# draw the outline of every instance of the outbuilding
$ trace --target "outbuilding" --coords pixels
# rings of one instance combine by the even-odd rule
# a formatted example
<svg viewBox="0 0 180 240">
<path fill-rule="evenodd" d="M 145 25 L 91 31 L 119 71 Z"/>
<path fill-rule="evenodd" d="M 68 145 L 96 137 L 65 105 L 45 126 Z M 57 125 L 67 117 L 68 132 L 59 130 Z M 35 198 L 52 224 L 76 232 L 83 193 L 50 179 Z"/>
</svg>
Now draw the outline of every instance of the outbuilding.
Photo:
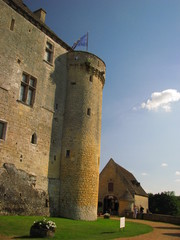
<svg viewBox="0 0 180 240">
<path fill-rule="evenodd" d="M 118 215 L 122 216 L 126 213 L 138 211 L 139 212 L 148 212 L 148 194 L 144 190 L 141 185 L 131 173 L 119 165 L 111 158 L 100 174 L 99 185 L 98 211 L 104 213 L 108 212 L 114 215 Z"/>
</svg>

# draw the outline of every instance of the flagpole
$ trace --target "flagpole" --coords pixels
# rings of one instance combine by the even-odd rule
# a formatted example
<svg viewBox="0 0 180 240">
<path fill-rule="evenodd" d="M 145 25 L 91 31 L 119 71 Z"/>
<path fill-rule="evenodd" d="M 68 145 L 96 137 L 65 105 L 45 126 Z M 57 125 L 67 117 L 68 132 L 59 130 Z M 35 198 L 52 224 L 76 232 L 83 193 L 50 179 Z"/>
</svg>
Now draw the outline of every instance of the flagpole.
<svg viewBox="0 0 180 240">
<path fill-rule="evenodd" d="M 86 50 L 88 53 L 88 31 L 87 34 L 87 39 Z"/>
</svg>

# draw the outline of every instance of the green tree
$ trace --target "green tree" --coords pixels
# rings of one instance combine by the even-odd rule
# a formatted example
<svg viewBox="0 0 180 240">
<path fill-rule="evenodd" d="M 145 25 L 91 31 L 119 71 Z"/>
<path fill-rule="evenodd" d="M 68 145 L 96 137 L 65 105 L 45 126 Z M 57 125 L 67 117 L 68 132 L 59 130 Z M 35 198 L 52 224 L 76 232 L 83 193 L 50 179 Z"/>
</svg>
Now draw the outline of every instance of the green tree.
<svg viewBox="0 0 180 240">
<path fill-rule="evenodd" d="M 177 215 L 178 213 L 178 199 L 175 195 L 174 192 L 163 192 L 160 194 L 161 193 L 155 194 L 149 194 L 149 210 L 153 213 L 161 214 L 172 215 Z"/>
</svg>

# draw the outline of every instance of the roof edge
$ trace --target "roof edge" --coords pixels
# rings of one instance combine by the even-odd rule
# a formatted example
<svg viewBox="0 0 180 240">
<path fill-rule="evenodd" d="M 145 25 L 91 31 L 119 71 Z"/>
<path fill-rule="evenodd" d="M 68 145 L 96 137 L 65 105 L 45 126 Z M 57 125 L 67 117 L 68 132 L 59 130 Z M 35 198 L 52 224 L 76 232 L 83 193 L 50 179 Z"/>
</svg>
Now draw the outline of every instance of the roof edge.
<svg viewBox="0 0 180 240">
<path fill-rule="evenodd" d="M 63 47 L 67 50 L 70 51 L 74 51 L 71 47 L 59 38 L 47 25 L 41 22 L 27 6 L 21 1 L 24 6 L 28 8 L 28 9 L 31 13 L 31 14 L 19 5 L 16 1 L 12 0 L 3 0 L 3 2 L 4 2 L 13 9 L 27 20 L 30 22 L 39 29 L 43 32 L 53 40 L 57 43 Z"/>
</svg>

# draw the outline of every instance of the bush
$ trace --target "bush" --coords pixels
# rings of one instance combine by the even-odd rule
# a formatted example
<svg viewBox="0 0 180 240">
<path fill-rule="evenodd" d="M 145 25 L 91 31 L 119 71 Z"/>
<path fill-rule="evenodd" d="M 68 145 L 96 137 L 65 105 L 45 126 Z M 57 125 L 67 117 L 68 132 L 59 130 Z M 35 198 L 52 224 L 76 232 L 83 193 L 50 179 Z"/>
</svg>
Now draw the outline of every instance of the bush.
<svg viewBox="0 0 180 240">
<path fill-rule="evenodd" d="M 110 214 L 109 213 L 105 213 L 104 215 L 104 219 L 109 219 L 110 218 Z"/>
</svg>

